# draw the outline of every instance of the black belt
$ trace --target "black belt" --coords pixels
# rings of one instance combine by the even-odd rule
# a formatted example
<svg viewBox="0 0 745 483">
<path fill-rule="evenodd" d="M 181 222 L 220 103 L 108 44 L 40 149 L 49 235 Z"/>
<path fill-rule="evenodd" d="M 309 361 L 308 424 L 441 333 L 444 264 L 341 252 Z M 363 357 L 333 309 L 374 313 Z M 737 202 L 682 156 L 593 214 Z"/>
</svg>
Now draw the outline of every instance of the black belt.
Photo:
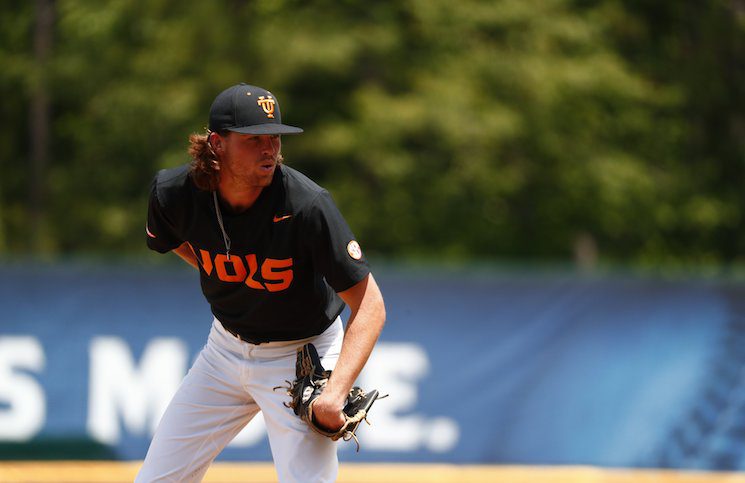
<svg viewBox="0 0 745 483">
<path fill-rule="evenodd" d="M 256 345 L 269 342 L 277 341 L 278 340 L 266 339 L 261 340 L 253 339 L 249 339 L 245 337 L 240 334 L 235 330 L 225 325 L 224 323 L 220 322 L 224 329 L 235 337 L 244 342 Z M 326 324 L 323 328 L 321 332 L 325 331 L 333 322 L 333 320 Z M 304 337 L 294 340 L 299 340 L 307 338 L 313 335 Z M 287 341 L 281 339 L 278 341 Z"/>
<path fill-rule="evenodd" d="M 257 340 L 249 339 L 241 335 L 236 331 L 232 329 L 224 324 L 221 323 L 224 329 L 231 334 L 243 342 L 249 343 L 255 345 L 257 345 L 267 341 L 266 340 L 262 341 Z"/>
</svg>

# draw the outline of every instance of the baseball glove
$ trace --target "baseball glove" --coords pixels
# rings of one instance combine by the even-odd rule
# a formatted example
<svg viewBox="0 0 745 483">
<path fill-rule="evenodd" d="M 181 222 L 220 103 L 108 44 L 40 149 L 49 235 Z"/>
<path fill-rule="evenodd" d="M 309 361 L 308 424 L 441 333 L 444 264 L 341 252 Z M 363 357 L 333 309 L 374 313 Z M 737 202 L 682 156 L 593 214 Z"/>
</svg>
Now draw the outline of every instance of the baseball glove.
<svg viewBox="0 0 745 483">
<path fill-rule="evenodd" d="M 343 409 L 343 414 L 345 421 L 341 428 L 334 431 L 328 429 L 318 424 L 313 415 L 313 404 L 323 391 L 332 371 L 324 369 L 317 351 L 313 344 L 309 343 L 298 349 L 296 364 L 296 379 L 292 382 L 288 382 L 287 393 L 292 399 L 286 406 L 293 409 L 295 414 L 308 424 L 314 431 L 333 440 L 341 439 L 348 441 L 353 438 L 357 444 L 357 451 L 359 451 L 359 442 L 355 433 L 360 423 L 367 418 L 368 413 L 374 401 L 382 397 L 377 390 L 366 392 L 355 386 L 350 391 Z"/>
</svg>

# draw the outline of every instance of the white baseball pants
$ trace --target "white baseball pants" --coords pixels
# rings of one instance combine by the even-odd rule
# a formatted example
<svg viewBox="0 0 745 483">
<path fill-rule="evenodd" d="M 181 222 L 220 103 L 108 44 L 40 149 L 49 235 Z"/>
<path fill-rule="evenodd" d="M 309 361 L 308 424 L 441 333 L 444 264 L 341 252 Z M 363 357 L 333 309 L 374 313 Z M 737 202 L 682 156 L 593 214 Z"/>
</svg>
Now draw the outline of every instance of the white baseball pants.
<svg viewBox="0 0 745 483">
<path fill-rule="evenodd" d="M 214 320 L 207 342 L 167 408 L 157 428 L 136 482 L 198 482 L 202 480 L 210 464 L 221 451 L 259 411 L 263 412 L 273 459 L 280 482 L 335 482 L 338 469 L 336 443 L 314 432 L 289 409 L 282 404 L 290 400 L 284 390 L 273 388 L 295 379 L 296 349 L 308 342 L 315 344 L 325 369 L 334 368 L 340 352 L 343 336 L 342 320 L 338 318 L 322 335 L 307 339 L 285 342 L 273 342 L 256 345 L 244 342 L 225 330 L 218 320 Z"/>
</svg>

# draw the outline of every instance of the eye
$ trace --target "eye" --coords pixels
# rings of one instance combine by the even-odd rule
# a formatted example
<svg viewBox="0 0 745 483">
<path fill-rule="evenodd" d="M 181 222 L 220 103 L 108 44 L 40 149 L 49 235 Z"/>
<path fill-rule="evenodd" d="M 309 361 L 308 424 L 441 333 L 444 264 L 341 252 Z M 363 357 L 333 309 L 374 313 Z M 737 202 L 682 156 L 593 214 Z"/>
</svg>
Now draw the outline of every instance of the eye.
<svg viewBox="0 0 745 483">
<path fill-rule="evenodd" d="M 252 144 L 254 145 L 259 144 L 260 140 L 259 136 L 251 136 L 245 139 L 245 140 L 247 144 Z"/>
</svg>

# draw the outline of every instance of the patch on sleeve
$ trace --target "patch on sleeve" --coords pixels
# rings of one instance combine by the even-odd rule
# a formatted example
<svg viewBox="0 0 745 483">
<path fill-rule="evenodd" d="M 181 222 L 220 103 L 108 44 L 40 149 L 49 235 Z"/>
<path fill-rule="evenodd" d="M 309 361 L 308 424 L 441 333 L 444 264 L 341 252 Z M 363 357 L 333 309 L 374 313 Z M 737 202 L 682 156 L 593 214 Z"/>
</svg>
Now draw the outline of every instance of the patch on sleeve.
<svg viewBox="0 0 745 483">
<path fill-rule="evenodd" d="M 351 258 L 355 260 L 360 260 L 362 257 L 362 252 L 361 248 L 359 244 L 356 240 L 353 240 L 348 243 L 347 247 L 347 251 Z"/>
</svg>

